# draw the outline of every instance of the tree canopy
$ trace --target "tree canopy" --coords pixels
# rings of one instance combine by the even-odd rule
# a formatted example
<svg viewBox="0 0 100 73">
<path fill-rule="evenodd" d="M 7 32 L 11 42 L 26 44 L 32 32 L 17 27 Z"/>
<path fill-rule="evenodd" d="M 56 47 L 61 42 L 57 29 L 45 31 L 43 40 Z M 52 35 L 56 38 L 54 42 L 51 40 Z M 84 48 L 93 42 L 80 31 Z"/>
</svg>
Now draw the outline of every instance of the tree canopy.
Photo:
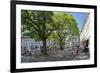
<svg viewBox="0 0 100 73">
<path fill-rule="evenodd" d="M 73 16 L 72 17 L 69 13 L 65 12 L 59 12 L 47 11 L 43 11 L 27 10 L 22 10 L 21 13 L 21 32 L 23 35 L 27 35 L 36 40 L 42 40 L 43 42 L 43 47 L 45 50 L 46 52 L 46 40 L 52 40 L 50 39 L 54 40 L 59 41 L 60 46 L 61 45 L 63 44 L 65 39 L 66 39 L 68 32 L 69 28 L 70 29 L 72 30 L 71 34 L 74 36 L 78 36 L 79 34 L 79 29 L 78 29 L 76 21 Z"/>
<path fill-rule="evenodd" d="M 72 17 L 69 13 L 65 12 L 53 12 L 54 14 L 52 17 L 52 18 L 54 21 L 53 25 L 51 26 L 55 29 L 53 33 L 51 33 L 53 34 L 49 36 L 49 38 L 55 40 L 59 42 L 60 48 L 61 49 L 63 49 L 63 44 L 64 46 L 67 36 L 67 35 L 72 34 L 74 36 L 78 36 L 79 34 L 79 30 L 78 30 L 76 21 L 73 17 L 73 15 Z M 72 30 L 73 31 L 69 33 L 70 28 Z"/>
</svg>

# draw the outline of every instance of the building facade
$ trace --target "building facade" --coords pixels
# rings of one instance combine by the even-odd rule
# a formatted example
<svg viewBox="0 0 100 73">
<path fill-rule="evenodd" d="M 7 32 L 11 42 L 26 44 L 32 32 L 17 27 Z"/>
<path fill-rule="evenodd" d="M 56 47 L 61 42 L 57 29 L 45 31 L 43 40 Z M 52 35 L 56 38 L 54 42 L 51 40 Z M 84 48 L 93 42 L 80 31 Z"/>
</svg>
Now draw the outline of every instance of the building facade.
<svg viewBox="0 0 100 73">
<path fill-rule="evenodd" d="M 89 30 L 90 26 L 89 28 L 90 23 L 89 14 L 88 14 L 85 19 L 85 21 L 82 29 L 80 33 L 80 44 L 83 46 L 89 47 L 89 43 L 90 35 Z"/>
<path fill-rule="evenodd" d="M 30 51 L 36 49 L 41 49 L 39 48 L 43 47 L 43 42 L 41 41 L 36 41 L 32 38 L 31 38 L 28 36 L 22 36 L 21 39 L 21 48 L 22 52 L 25 52 L 26 50 Z M 59 45 L 56 41 L 48 40 L 46 42 L 46 46 L 50 48 L 53 47 L 54 47 L 58 48 L 59 46 Z"/>
</svg>

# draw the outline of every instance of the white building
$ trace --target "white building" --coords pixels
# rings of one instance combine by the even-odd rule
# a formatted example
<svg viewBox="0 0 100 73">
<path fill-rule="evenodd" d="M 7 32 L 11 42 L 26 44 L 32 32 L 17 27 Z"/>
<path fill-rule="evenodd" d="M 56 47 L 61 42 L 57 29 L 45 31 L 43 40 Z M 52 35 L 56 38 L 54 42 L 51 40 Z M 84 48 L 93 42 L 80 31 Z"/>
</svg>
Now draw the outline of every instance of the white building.
<svg viewBox="0 0 100 73">
<path fill-rule="evenodd" d="M 90 26 L 89 28 L 90 23 L 89 14 L 88 14 L 85 19 L 85 21 L 82 29 L 80 33 L 80 42 L 82 46 L 87 46 L 88 48 L 89 44 L 89 39 L 90 35 L 89 30 Z"/>
<path fill-rule="evenodd" d="M 34 48 L 35 48 L 35 46 L 36 44 L 34 39 L 29 38 L 29 36 L 24 36 L 22 37 L 21 38 L 21 47 L 24 51 L 26 49 L 30 50 Z"/>
<path fill-rule="evenodd" d="M 41 41 L 36 41 L 32 38 L 31 38 L 28 36 L 22 36 L 21 39 L 21 48 L 23 49 L 21 49 L 24 53 L 25 50 L 29 50 L 29 51 L 33 49 L 37 49 L 38 48 L 39 49 L 41 49 L 39 48 L 43 46 L 43 42 Z M 46 46 L 49 47 L 53 47 L 54 46 L 58 47 L 58 46 L 57 42 L 51 40 L 47 40 L 46 42 Z"/>
<path fill-rule="evenodd" d="M 80 45 L 80 43 L 79 36 L 70 36 L 66 39 L 66 43 L 65 47 L 68 48 L 73 49 L 71 48 L 76 47 Z"/>
</svg>

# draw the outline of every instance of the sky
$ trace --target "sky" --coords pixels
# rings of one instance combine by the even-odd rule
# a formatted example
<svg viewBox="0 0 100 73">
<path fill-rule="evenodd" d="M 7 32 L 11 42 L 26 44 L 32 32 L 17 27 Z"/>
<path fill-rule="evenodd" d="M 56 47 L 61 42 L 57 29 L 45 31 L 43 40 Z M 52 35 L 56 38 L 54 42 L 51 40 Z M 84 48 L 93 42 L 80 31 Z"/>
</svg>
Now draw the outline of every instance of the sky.
<svg viewBox="0 0 100 73">
<path fill-rule="evenodd" d="M 79 30 L 81 31 L 85 18 L 87 14 L 88 13 L 84 13 L 80 12 L 82 13 L 76 12 L 72 12 L 74 13 L 70 13 L 73 17 L 74 15 L 74 19 L 75 18 L 78 25 Z"/>
</svg>

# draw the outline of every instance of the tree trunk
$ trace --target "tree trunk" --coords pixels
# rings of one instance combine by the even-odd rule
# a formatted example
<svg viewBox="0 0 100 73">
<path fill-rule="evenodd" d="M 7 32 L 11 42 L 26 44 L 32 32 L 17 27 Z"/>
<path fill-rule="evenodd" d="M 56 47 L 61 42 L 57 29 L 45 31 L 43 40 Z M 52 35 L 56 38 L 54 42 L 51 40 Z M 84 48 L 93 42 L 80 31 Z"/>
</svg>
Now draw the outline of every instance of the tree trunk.
<svg viewBox="0 0 100 73">
<path fill-rule="evenodd" d="M 60 50 L 63 50 L 64 49 L 61 43 L 60 45 Z"/>
<path fill-rule="evenodd" d="M 62 41 L 59 42 L 60 46 L 60 50 L 63 50 L 64 49 L 62 43 Z"/>
<path fill-rule="evenodd" d="M 43 45 L 42 52 L 43 54 L 47 54 L 46 42 L 46 39 L 41 40 L 43 41 Z"/>
</svg>

